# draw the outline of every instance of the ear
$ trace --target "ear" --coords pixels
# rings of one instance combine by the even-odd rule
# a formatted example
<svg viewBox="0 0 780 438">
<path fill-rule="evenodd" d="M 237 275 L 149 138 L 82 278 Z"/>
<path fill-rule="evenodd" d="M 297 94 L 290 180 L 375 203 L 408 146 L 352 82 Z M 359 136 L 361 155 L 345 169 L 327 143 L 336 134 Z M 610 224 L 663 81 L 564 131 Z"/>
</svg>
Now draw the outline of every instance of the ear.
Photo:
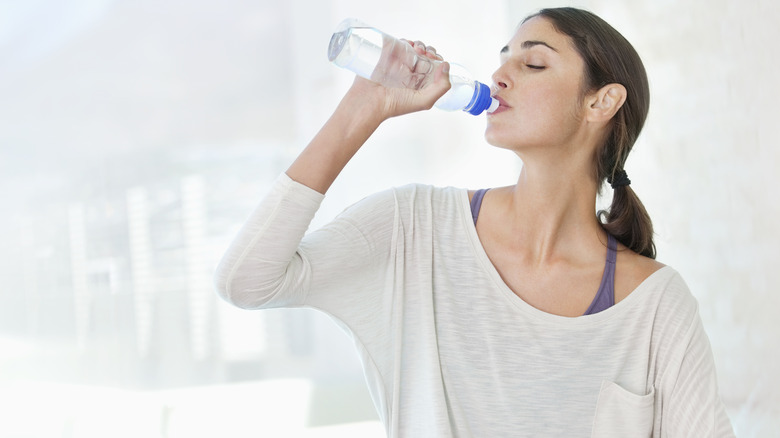
<svg viewBox="0 0 780 438">
<path fill-rule="evenodd" d="M 587 101 L 587 120 L 593 122 L 607 122 L 615 115 L 625 102 L 627 93 L 623 85 L 616 83 L 611 83 L 606 85 L 594 93 L 590 95 Z"/>
</svg>

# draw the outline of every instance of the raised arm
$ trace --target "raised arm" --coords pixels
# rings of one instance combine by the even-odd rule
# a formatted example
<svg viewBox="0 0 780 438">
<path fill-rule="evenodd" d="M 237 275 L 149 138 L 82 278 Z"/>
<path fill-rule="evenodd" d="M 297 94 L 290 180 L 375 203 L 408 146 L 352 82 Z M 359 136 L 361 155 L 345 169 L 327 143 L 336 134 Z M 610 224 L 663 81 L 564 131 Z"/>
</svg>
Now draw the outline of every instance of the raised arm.
<svg viewBox="0 0 780 438">
<path fill-rule="evenodd" d="M 247 308 L 280 307 L 302 305 L 313 282 L 327 283 L 328 278 L 318 280 L 313 273 L 342 272 L 341 279 L 356 279 L 370 261 L 373 246 L 349 223 L 336 223 L 317 234 L 328 238 L 313 239 L 304 252 L 301 248 L 303 237 L 325 193 L 346 164 L 382 122 L 388 118 L 433 107 L 436 100 L 449 89 L 448 64 L 443 62 L 435 72 L 434 81 L 419 90 L 386 88 L 358 76 L 328 121 L 286 172 L 277 181 L 242 228 L 224 255 L 215 273 L 215 286 L 220 296 L 238 306 Z M 360 221 L 371 225 L 372 219 L 361 216 Z M 345 267 L 351 267 L 350 273 L 345 273 Z M 418 51 L 422 54 L 423 46 Z"/>
<path fill-rule="evenodd" d="M 286 172 L 290 178 L 315 190 L 320 193 L 324 194 L 347 163 L 383 121 L 391 117 L 431 108 L 438 98 L 442 96 L 450 87 L 448 72 L 449 64 L 444 62 L 435 70 L 434 81 L 429 85 L 419 90 L 412 90 L 396 88 L 386 88 L 363 78 L 357 77 L 331 117 Z M 424 46 L 415 45 L 419 53 L 424 55 Z"/>
</svg>

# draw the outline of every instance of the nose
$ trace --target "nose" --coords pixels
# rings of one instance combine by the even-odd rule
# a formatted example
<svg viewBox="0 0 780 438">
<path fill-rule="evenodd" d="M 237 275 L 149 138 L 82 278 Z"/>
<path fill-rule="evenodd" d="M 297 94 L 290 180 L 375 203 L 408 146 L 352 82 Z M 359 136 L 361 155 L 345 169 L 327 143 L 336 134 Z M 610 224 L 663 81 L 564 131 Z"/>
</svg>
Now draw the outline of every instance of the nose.
<svg viewBox="0 0 780 438">
<path fill-rule="evenodd" d="M 493 86 L 491 87 L 494 94 L 502 89 L 505 89 L 509 87 L 509 81 L 504 72 L 502 66 L 495 71 L 492 76 Z"/>
<path fill-rule="evenodd" d="M 504 82 L 500 81 L 494 81 L 494 83 L 492 87 L 492 94 L 495 94 L 502 89 L 506 89 L 508 85 Z"/>
</svg>

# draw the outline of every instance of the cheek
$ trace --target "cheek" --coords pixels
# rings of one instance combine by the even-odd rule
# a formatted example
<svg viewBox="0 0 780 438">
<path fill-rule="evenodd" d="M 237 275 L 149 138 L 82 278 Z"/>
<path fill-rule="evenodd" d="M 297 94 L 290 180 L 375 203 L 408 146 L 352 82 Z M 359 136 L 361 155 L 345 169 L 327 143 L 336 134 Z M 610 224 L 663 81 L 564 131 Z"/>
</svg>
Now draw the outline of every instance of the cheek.
<svg viewBox="0 0 780 438">
<path fill-rule="evenodd" d="M 540 111 L 543 111 L 551 115 L 558 113 L 570 111 L 576 104 L 578 96 L 575 89 L 567 83 L 563 82 L 554 85 L 546 84 L 546 86 L 537 88 L 529 91 L 529 97 L 526 101 L 529 109 L 535 108 Z"/>
<path fill-rule="evenodd" d="M 508 113 L 500 115 L 505 117 L 488 118 L 485 134 L 486 140 L 492 145 L 502 147 L 512 148 L 536 145 L 546 145 L 555 144 L 563 141 L 579 128 L 582 117 L 582 111 L 578 102 L 577 95 L 561 88 L 554 87 L 544 88 L 540 87 L 525 94 L 524 98 Z"/>
<path fill-rule="evenodd" d="M 570 81 L 559 81 L 554 84 L 548 84 L 528 91 L 528 99 L 523 99 L 522 108 L 523 119 L 535 125 L 540 128 L 555 131 L 566 130 L 580 124 L 583 114 L 579 88 Z"/>
</svg>

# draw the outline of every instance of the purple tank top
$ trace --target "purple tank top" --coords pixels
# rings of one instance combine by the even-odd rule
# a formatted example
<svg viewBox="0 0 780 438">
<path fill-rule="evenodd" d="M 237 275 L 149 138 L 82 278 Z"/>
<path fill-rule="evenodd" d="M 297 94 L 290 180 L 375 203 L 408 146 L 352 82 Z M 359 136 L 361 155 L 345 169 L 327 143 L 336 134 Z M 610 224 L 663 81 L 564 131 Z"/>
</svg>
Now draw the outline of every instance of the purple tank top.
<svg viewBox="0 0 780 438">
<path fill-rule="evenodd" d="M 617 241 L 612 235 L 608 234 L 608 248 L 605 266 L 600 286 L 593 300 L 584 315 L 589 315 L 597 313 L 606 309 L 614 305 L 614 280 L 617 250 Z M 475 226 L 477 221 L 483 198 L 488 189 L 480 189 L 475 192 L 470 203 L 471 207 L 472 216 Z"/>
</svg>

